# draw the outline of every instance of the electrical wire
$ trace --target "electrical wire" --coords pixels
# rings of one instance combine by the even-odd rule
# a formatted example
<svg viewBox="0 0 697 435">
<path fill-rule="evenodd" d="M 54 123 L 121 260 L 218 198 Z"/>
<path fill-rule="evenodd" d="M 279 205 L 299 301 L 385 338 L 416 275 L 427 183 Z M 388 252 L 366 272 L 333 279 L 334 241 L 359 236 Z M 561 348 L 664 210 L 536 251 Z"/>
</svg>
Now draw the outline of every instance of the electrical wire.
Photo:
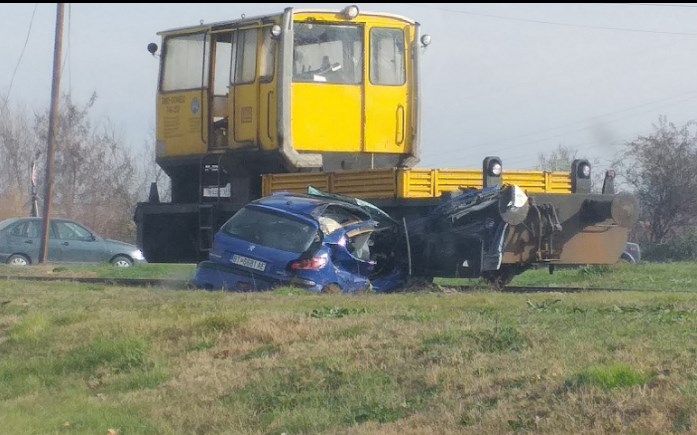
<svg viewBox="0 0 697 435">
<path fill-rule="evenodd" d="M 607 117 L 649 106 L 657 105 L 657 107 L 661 107 L 672 100 L 679 99 L 669 105 L 681 104 L 697 98 L 697 90 L 693 90 L 673 96 L 647 102 L 641 104 L 618 110 L 597 115 L 580 122 L 569 123 L 554 127 L 535 131 L 521 135 L 511 136 L 504 138 L 491 140 L 478 144 L 472 148 L 479 149 L 489 147 L 495 144 L 527 137 L 532 137 L 549 132 L 551 132 L 584 123 L 595 121 L 602 117 Z M 554 135 L 523 142 L 517 142 L 515 145 L 499 148 L 499 152 L 529 144 L 562 137 L 572 133 L 576 133 L 594 128 L 594 126 L 586 126 L 562 132 Z M 604 123 L 614 122 L 631 117 L 647 113 L 656 109 L 653 106 L 651 109 L 617 118 L 608 120 L 603 120 Z M 445 150 L 435 155 L 437 157 L 449 156 L 455 153 L 463 153 L 463 149 Z"/>
<path fill-rule="evenodd" d="M 691 4 L 693 5 L 677 4 L 669 4 L 647 3 L 604 3 L 608 5 L 629 6 L 641 6 L 664 7 L 687 8 L 697 8 L 697 5 Z"/>
<path fill-rule="evenodd" d="M 580 28 L 629 32 L 671 35 L 690 36 L 697 36 L 697 33 L 685 32 L 677 32 L 653 30 L 625 28 L 606 26 L 600 26 L 580 24 L 566 23 L 544 20 L 529 19 L 512 17 L 493 14 L 472 12 L 447 8 L 442 8 L 427 4 L 413 4 L 416 6 L 420 6 L 452 13 L 467 15 L 514 21 L 541 24 Z"/>
<path fill-rule="evenodd" d="M 17 72 L 20 65 L 27 46 L 30 37 L 34 19 L 39 3 L 36 3 L 33 9 L 27 33 L 24 44 L 17 62 L 13 72 L 9 86 L 8 91 L 5 97 L 5 101 L 3 107 L 3 111 L 7 107 L 9 100 L 10 95 Z"/>
</svg>

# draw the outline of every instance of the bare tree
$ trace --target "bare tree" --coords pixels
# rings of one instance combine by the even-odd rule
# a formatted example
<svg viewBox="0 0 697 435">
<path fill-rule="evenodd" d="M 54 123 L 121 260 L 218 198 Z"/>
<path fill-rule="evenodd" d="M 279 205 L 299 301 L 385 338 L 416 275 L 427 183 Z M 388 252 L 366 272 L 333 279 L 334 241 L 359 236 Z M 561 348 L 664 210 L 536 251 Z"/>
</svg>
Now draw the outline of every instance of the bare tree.
<svg viewBox="0 0 697 435">
<path fill-rule="evenodd" d="M 114 129 L 108 124 L 99 128 L 92 127 L 88 113 L 96 101 L 96 93 L 89 100 L 84 106 L 78 106 L 68 97 L 64 95 L 58 120 L 57 143 L 55 162 L 54 199 L 55 213 L 81 221 L 101 234 L 125 240 L 134 240 L 135 226 L 132 220 L 133 211 L 137 198 L 137 172 L 135 160 Z M 35 117 L 35 128 L 41 141 L 46 141 L 48 125 L 48 112 Z"/>
<path fill-rule="evenodd" d="M 135 241 L 135 226 L 133 215 L 137 201 L 147 199 L 150 182 L 155 181 L 160 185 L 160 197 L 166 201 L 169 196 L 169 180 L 160 167 L 156 164 L 152 146 L 146 146 L 141 153 L 135 152 L 128 147 L 107 120 L 103 126 L 95 127 L 90 120 L 90 111 L 98 98 L 94 95 L 83 105 L 75 104 L 68 95 L 63 97 L 57 122 L 57 141 L 54 164 L 53 214 L 81 221 L 103 235 L 129 241 Z M 48 124 L 48 110 L 31 116 L 22 110 L 0 104 L 0 219 L 22 215 L 29 215 L 31 208 L 30 188 L 31 164 L 37 157 L 37 153 L 46 147 Z M 43 192 L 43 175 L 45 171 L 45 160 L 37 161 L 38 192 Z"/>
<path fill-rule="evenodd" d="M 600 162 L 599 158 L 578 157 L 578 150 L 575 150 L 570 147 L 559 144 L 556 149 L 548 154 L 542 153 L 538 153 L 538 164 L 535 169 L 552 172 L 558 171 L 569 172 L 573 161 L 578 158 L 587 158 L 592 167 L 598 166 Z M 591 180 L 591 187 L 593 191 L 597 191 L 601 188 L 604 176 L 604 172 L 592 171 Z"/>
<path fill-rule="evenodd" d="M 136 153 L 136 161 L 139 162 L 138 170 L 139 174 L 138 178 L 139 182 L 137 188 L 138 196 L 138 200 L 143 201 L 148 200 L 151 183 L 156 183 L 158 187 L 159 197 L 161 201 L 166 202 L 171 200 L 171 181 L 169 177 L 156 162 L 154 150 L 156 138 L 153 130 L 148 141 L 145 142 L 139 153 Z"/>
<path fill-rule="evenodd" d="M 559 171 L 569 171 L 573 160 L 577 158 L 578 151 L 566 146 L 559 144 L 556 149 L 548 154 L 542 153 L 538 153 L 538 164 L 536 169 L 550 172 Z"/>
<path fill-rule="evenodd" d="M 625 145 L 625 155 L 630 157 L 621 163 L 622 174 L 627 183 L 633 186 L 642 204 L 642 220 L 648 223 L 648 242 L 653 243 L 662 243 L 673 236 L 679 234 L 696 223 L 697 207 L 697 122 L 691 121 L 680 127 L 669 122 L 665 116 L 661 116 L 654 126 L 654 132 L 646 136 L 641 136 Z"/>
<path fill-rule="evenodd" d="M 2 104 L 0 108 L 0 218 L 22 215 L 28 215 L 30 211 L 30 186 L 31 164 L 35 158 L 39 148 L 36 136 L 24 109 Z"/>
</svg>

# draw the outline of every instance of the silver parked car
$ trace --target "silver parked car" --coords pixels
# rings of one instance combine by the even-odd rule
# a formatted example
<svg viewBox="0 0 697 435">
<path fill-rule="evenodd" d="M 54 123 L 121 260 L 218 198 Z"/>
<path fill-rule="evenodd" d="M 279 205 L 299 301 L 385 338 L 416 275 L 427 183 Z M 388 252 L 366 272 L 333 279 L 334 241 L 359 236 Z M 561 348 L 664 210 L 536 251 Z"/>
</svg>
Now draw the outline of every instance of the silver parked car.
<svg viewBox="0 0 697 435">
<path fill-rule="evenodd" d="M 127 243 L 102 238 L 83 225 L 74 221 L 63 219 L 52 219 L 50 223 L 47 260 L 52 263 L 110 263 L 117 267 L 129 267 L 137 263 L 145 263 L 142 252 L 135 246 Z M 0 222 L 0 262 L 20 266 L 38 263 L 43 229 L 43 218 L 12 218 Z"/>
</svg>

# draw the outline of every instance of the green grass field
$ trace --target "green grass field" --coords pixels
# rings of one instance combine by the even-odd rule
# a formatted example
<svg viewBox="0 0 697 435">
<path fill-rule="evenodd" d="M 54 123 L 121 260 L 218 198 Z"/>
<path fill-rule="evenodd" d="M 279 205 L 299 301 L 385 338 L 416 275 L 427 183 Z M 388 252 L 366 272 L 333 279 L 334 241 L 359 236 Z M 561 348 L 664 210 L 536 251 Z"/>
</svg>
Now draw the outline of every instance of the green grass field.
<svg viewBox="0 0 697 435">
<path fill-rule="evenodd" d="M 697 263 L 565 269 L 550 276 L 545 270 L 530 271 L 516 278 L 512 285 L 564 285 L 592 288 L 633 288 L 638 291 L 561 293 L 506 293 L 487 289 L 456 291 L 471 282 L 441 280 L 426 289 L 386 295 L 317 295 L 290 288 L 255 294 L 112 287 L 90 284 L 33 282 L 4 279 L 0 283 L 0 420 L 3 433 L 129 434 L 180 433 L 304 434 L 309 433 L 384 434 L 537 433 L 689 433 L 697 431 Z M 150 265 L 116 272 L 130 278 L 193 275 L 194 265 Z M 21 273 L 78 275 L 116 273 L 108 268 L 1 268 L 0 274 Z"/>
</svg>

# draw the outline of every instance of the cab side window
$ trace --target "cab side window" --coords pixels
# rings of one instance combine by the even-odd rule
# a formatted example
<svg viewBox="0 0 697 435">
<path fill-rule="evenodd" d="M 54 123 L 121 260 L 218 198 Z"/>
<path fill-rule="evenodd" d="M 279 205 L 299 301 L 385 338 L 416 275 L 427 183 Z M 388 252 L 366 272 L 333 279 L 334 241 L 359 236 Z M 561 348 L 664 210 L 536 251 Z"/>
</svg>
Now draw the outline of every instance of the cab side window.
<svg viewBox="0 0 697 435">
<path fill-rule="evenodd" d="M 404 84 L 406 79 L 404 39 L 404 32 L 400 29 L 378 28 L 371 29 L 371 46 L 370 80 L 372 84 L 381 85 L 390 85 L 394 86 Z"/>
<path fill-rule="evenodd" d="M 235 58 L 232 70 L 233 76 L 231 82 L 235 84 L 253 83 L 256 77 L 257 55 L 257 49 L 258 29 L 249 29 L 243 30 L 237 32 L 237 39 L 233 45 L 233 49 Z"/>
</svg>

